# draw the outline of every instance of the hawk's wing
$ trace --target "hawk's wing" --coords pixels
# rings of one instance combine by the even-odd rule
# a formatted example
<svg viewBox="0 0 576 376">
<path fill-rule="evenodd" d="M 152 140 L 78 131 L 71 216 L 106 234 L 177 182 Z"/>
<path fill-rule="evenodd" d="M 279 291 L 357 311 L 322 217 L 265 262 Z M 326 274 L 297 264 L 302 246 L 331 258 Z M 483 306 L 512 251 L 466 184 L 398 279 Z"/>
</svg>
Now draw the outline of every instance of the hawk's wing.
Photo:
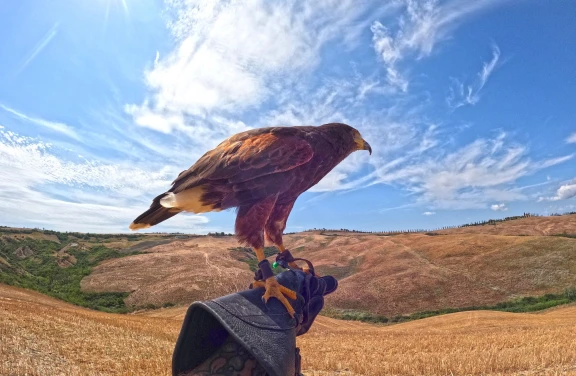
<svg viewBox="0 0 576 376">
<path fill-rule="evenodd" d="M 283 128 L 265 128 L 241 133 L 226 140 L 200 158 L 194 165 L 187 170 L 182 172 L 173 183 L 172 191 L 177 193 L 207 181 L 225 179 L 232 184 L 249 180 L 266 175 L 289 170 L 308 162 L 312 157 L 314 153 L 311 146 L 304 137 L 306 131 L 300 127 L 293 127 Z"/>
</svg>

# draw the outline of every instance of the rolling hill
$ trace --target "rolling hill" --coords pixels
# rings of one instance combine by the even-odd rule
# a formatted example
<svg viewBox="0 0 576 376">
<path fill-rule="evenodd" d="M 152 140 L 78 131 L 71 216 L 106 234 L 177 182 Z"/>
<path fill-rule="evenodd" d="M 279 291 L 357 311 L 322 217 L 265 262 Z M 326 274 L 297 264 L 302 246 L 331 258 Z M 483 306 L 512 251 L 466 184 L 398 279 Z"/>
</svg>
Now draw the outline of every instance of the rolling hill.
<svg viewBox="0 0 576 376">
<path fill-rule="evenodd" d="M 459 232 L 468 228 L 447 230 L 430 233 L 416 233 L 387 236 L 346 232 L 306 232 L 286 236 L 285 242 L 295 255 L 312 260 L 320 274 L 332 274 L 340 280 L 340 289 L 327 300 L 328 307 L 338 310 L 350 310 L 392 316 L 439 309 L 491 305 L 520 297 L 562 292 L 566 289 L 576 287 L 576 239 L 565 236 L 525 235 L 520 232 L 535 233 L 543 228 L 553 234 L 576 233 L 576 215 L 556 217 L 535 217 L 506 222 L 496 225 L 474 226 L 470 232 Z M 126 300 L 132 306 L 186 304 L 197 299 L 205 299 L 244 288 L 250 283 L 252 276 L 244 263 L 238 261 L 232 249 L 238 245 L 232 237 L 200 237 L 145 249 L 145 254 L 107 261 L 94 268 L 93 272 L 82 281 L 82 290 L 93 292 L 132 292 Z M 487 234 L 479 233 L 483 229 Z"/>
<path fill-rule="evenodd" d="M 476 306 L 489 306 L 521 297 L 563 292 L 576 286 L 576 214 L 561 216 L 523 218 L 490 224 L 429 232 L 386 235 L 336 231 L 312 231 L 287 235 L 284 241 L 295 255 L 312 260 L 320 274 L 332 274 L 340 280 L 339 290 L 327 299 L 328 312 L 357 312 L 391 317 L 425 311 Z M 59 233 L 15 232 L 0 236 L 0 250 L 5 249 L 9 237 L 11 242 L 40 241 L 51 245 L 52 270 L 75 270 L 74 259 L 92 260 L 77 284 L 82 298 L 90 302 L 95 299 L 110 299 L 109 304 L 118 305 L 118 296 L 122 298 L 128 310 L 176 305 L 186 305 L 195 300 L 207 299 L 246 288 L 254 275 L 232 236 L 139 235 L 67 235 L 67 240 Z M 23 248 L 27 243 L 11 245 L 11 253 L 0 253 L 0 269 L 16 275 L 27 275 L 36 272 L 29 267 L 40 262 L 33 249 Z M 96 259 L 87 256 L 94 254 L 96 248 L 103 256 Z"/>
</svg>

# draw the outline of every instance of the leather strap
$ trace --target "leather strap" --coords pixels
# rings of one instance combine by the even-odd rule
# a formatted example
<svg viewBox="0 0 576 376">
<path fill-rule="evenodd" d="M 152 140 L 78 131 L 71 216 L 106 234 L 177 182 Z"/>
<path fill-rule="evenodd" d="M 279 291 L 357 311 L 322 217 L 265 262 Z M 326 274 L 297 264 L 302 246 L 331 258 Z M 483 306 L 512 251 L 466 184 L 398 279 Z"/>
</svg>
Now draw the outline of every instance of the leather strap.
<svg viewBox="0 0 576 376">
<path fill-rule="evenodd" d="M 311 275 L 315 276 L 314 266 L 313 265 L 309 260 L 301 258 L 294 258 L 290 251 L 287 249 L 277 255 L 276 258 L 276 262 L 281 266 L 286 269 L 290 268 L 289 267 L 289 263 L 297 261 L 302 261 L 306 262 L 308 266 L 309 272 Z"/>
<path fill-rule="evenodd" d="M 297 346 L 295 349 L 295 376 L 303 376 L 301 373 L 301 359 L 300 350 Z"/>
<path fill-rule="evenodd" d="M 269 278 L 274 276 L 271 266 L 268 260 L 265 259 L 258 263 L 258 269 L 255 273 L 255 280 L 265 280 Z"/>
</svg>

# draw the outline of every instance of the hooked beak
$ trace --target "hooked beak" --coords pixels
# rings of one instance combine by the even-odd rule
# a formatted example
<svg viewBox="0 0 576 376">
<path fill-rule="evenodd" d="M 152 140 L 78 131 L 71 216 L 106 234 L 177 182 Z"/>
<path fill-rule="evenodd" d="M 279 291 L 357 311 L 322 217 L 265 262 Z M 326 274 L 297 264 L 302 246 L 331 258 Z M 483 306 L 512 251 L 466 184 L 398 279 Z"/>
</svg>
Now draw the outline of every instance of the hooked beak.
<svg viewBox="0 0 576 376">
<path fill-rule="evenodd" d="M 372 153 L 372 149 L 370 145 L 367 141 L 363 140 L 363 146 L 362 150 L 366 150 L 369 151 L 370 156 Z"/>
</svg>

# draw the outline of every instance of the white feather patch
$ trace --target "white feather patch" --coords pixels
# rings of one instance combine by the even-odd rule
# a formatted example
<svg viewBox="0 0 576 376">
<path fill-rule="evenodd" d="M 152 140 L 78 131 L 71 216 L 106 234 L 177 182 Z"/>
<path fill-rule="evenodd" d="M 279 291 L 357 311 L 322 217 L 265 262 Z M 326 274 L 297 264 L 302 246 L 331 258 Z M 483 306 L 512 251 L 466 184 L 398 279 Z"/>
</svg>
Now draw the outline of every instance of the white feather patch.
<svg viewBox="0 0 576 376">
<path fill-rule="evenodd" d="M 201 198 L 204 192 L 204 186 L 196 186 L 198 187 L 191 188 L 175 194 L 170 192 L 160 200 L 160 205 L 166 208 L 176 208 L 187 212 L 200 213 L 209 212 L 214 210 L 212 205 L 206 205 L 202 202 Z"/>
<path fill-rule="evenodd" d="M 164 197 L 159 201 L 160 205 L 164 207 L 165 208 L 173 208 L 177 207 L 177 203 L 176 196 L 173 192 L 168 192 L 170 193 L 167 193 L 165 197 Z"/>
</svg>

